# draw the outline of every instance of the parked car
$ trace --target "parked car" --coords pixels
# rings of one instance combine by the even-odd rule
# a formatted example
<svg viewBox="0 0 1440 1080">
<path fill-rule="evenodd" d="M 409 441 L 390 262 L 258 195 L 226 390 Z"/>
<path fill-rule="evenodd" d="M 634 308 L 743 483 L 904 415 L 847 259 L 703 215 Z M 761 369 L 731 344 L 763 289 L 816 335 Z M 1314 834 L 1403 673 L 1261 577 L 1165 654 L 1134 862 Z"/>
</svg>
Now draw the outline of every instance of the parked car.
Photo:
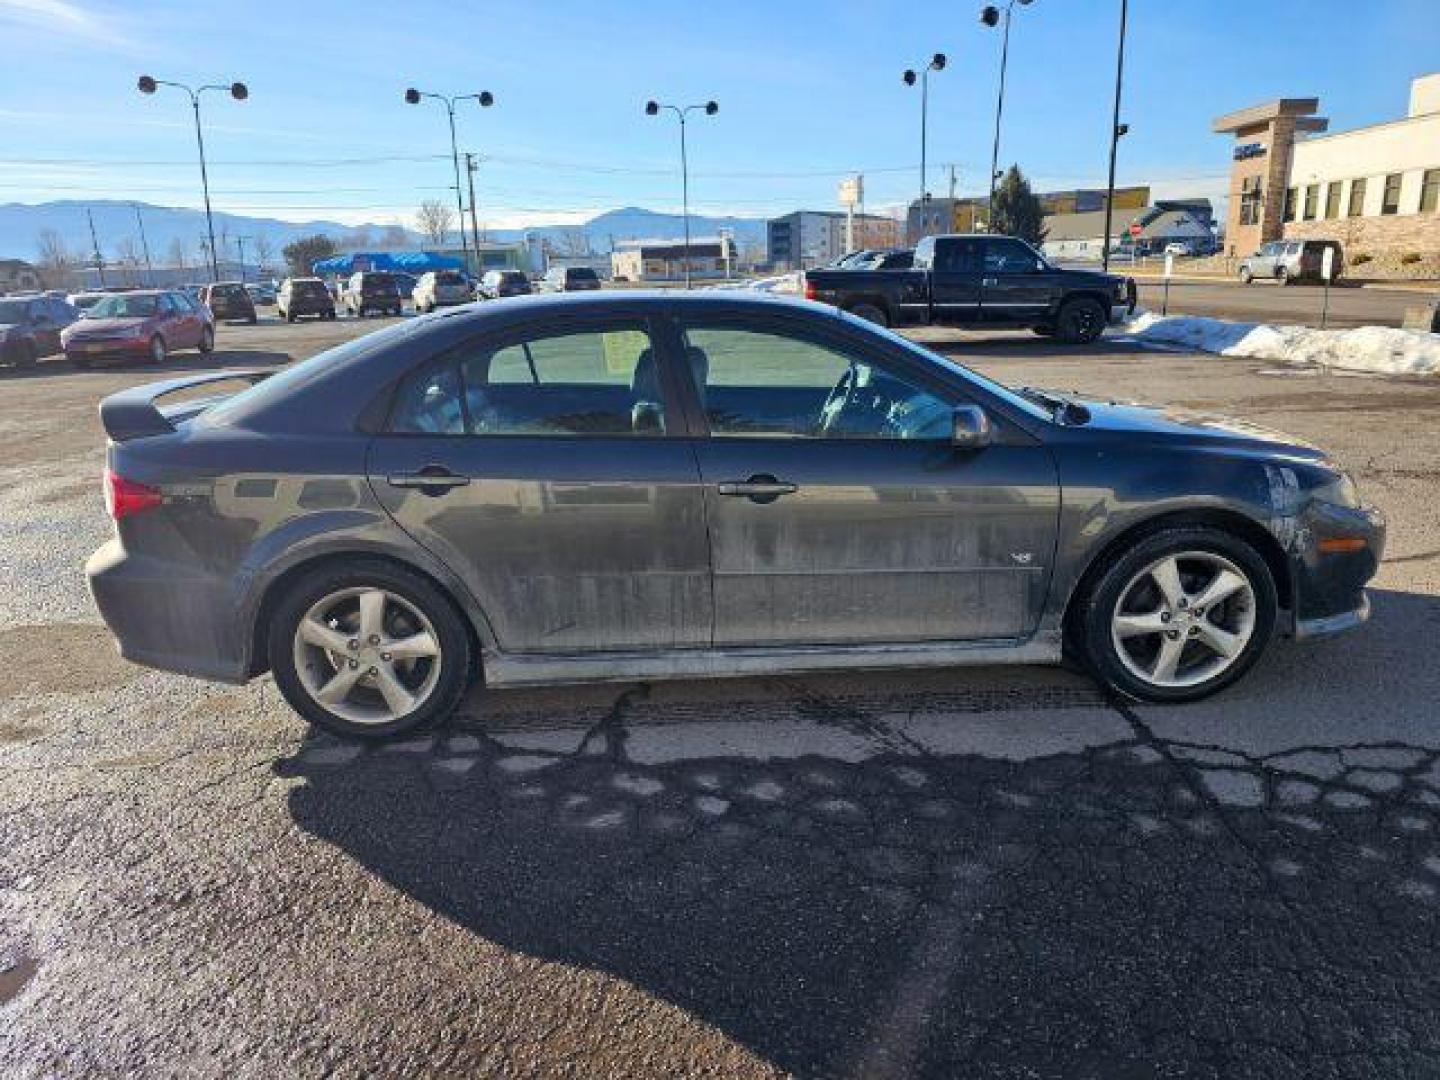
<svg viewBox="0 0 1440 1080">
<path fill-rule="evenodd" d="M 325 319 L 334 319 L 336 315 L 335 303 L 323 280 L 311 276 L 308 278 L 285 278 L 277 295 L 277 314 L 292 324 L 298 317 L 313 315 Z"/>
<path fill-rule="evenodd" d="M 0 298 L 0 362 L 15 367 L 29 367 L 39 358 L 62 352 L 61 332 L 79 317 L 79 313 L 64 299 L 39 294 L 32 296 Z"/>
<path fill-rule="evenodd" d="M 256 306 L 272 306 L 276 304 L 277 296 L 277 289 L 272 285 L 261 283 L 251 283 L 244 286 Z"/>
<path fill-rule="evenodd" d="M 143 290 L 107 296 L 94 305 L 62 332 L 61 341 L 66 355 L 75 366 L 85 368 L 97 359 L 147 359 L 158 365 L 164 363 L 170 352 L 194 347 L 205 355 L 214 350 L 214 319 L 211 309 L 178 290 Z"/>
<path fill-rule="evenodd" d="M 1255 280 L 1273 280 L 1283 285 L 1295 282 L 1319 282 L 1323 280 L 1322 271 L 1325 248 L 1334 249 L 1332 276 L 1338 279 L 1343 269 L 1343 251 L 1339 242 L 1331 240 L 1278 240 L 1264 243 L 1259 250 L 1239 263 L 1238 276 L 1243 283 L 1248 284 Z"/>
<path fill-rule="evenodd" d="M 543 278 L 541 284 L 541 291 L 552 292 L 591 291 L 601 289 L 601 282 L 595 271 L 589 267 L 552 267 Z"/>
<path fill-rule="evenodd" d="M 402 313 L 403 302 L 395 275 L 381 271 L 361 271 L 353 274 L 342 293 L 342 297 L 346 310 L 355 317 L 363 317 L 372 311 L 398 316 Z"/>
<path fill-rule="evenodd" d="M 1171 255 L 1181 257 L 1187 257 L 1194 254 L 1192 247 L 1188 242 L 1174 241 L 1165 245 L 1162 253 L 1166 255 Z"/>
<path fill-rule="evenodd" d="M 1134 280 L 1090 271 L 1056 268 L 1021 239 L 992 235 L 953 235 L 924 238 L 915 248 L 912 269 L 862 269 L 814 270 L 805 273 L 805 297 L 835 306 L 883 326 L 946 325 L 967 327 L 1028 326 L 1043 336 L 1053 335 L 1068 343 L 1088 343 L 1098 338 L 1106 325 L 1133 310 L 1136 294 Z"/>
<path fill-rule="evenodd" d="M 478 298 L 487 299 L 496 299 L 509 296 L 530 295 L 533 291 L 530 280 L 526 274 L 520 271 L 508 270 L 493 270 L 487 272 L 479 282 L 476 290 Z"/>
<path fill-rule="evenodd" d="M 471 302 L 472 298 L 471 286 L 465 276 L 456 271 L 429 271 L 421 276 L 412 293 L 412 299 L 418 312 L 433 312 L 437 307 L 450 306 Z"/>
<path fill-rule="evenodd" d="M 259 320 L 255 305 L 245 286 L 239 282 L 222 282 L 204 286 L 199 300 L 209 309 L 215 320 L 229 320 L 244 321 L 253 325 Z"/>
<path fill-rule="evenodd" d="M 107 294 L 103 292 L 80 292 L 68 295 L 67 302 L 78 312 L 83 312 L 103 298 Z"/>
<path fill-rule="evenodd" d="M 1002 386 L 872 323 L 818 305 L 735 294 L 621 292 L 473 306 L 450 317 L 390 328 L 307 360 L 223 400 L 212 394 L 167 408 L 167 395 L 235 376 L 217 373 L 125 389 L 100 404 L 108 441 L 105 480 L 117 532 L 86 566 L 93 597 L 126 658 L 202 677 L 243 683 L 269 669 L 290 705 L 315 724 L 348 737 L 393 738 L 449 713 L 475 676 L 492 686 L 859 668 L 1059 661 L 1067 650 L 1119 697 L 1166 702 L 1198 700 L 1240 679 L 1279 629 L 1307 638 L 1359 626 L 1369 613 L 1364 588 L 1383 556 L 1384 522 L 1324 452 L 1295 439 L 1213 417 Z"/>
<path fill-rule="evenodd" d="M 411 298 L 415 289 L 419 283 L 419 278 L 409 273 L 390 271 L 395 280 L 397 290 L 403 302 Z"/>
</svg>

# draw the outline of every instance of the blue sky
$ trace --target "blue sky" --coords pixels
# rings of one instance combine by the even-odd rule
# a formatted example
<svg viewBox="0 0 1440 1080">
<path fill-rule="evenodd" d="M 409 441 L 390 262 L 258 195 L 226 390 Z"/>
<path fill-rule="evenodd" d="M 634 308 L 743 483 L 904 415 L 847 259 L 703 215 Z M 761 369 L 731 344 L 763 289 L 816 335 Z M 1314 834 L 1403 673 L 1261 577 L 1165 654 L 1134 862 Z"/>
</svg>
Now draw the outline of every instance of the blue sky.
<svg viewBox="0 0 1440 1080">
<path fill-rule="evenodd" d="M 493 91 L 496 107 L 460 106 L 460 143 L 485 157 L 477 186 L 482 220 L 494 226 L 575 219 L 618 205 L 678 208 L 675 123 L 642 113 L 646 98 L 683 103 L 717 99 L 721 113 L 691 123 L 692 205 L 698 210 L 764 216 L 800 207 L 831 207 L 842 174 L 864 171 L 870 207 L 901 204 L 918 190 L 919 90 L 902 85 L 900 71 L 944 50 L 951 64 L 931 80 L 931 191 L 948 188 L 941 166 L 958 165 L 961 192 L 981 190 L 988 165 L 1000 40 L 977 22 L 979 3 L 920 0 L 727 0 L 717 3 L 650 0 L 480 0 L 215 4 L 161 0 L 0 0 L 0 203 L 105 197 L 194 206 L 200 203 L 188 104 L 178 91 L 144 97 L 133 89 L 140 72 L 191 83 L 247 81 L 252 97 L 241 104 L 217 95 L 204 104 L 216 208 L 285 218 L 408 223 L 420 199 L 452 197 L 445 117 L 439 105 L 405 106 L 405 86 L 445 92 Z M 1275 96 L 1318 95 L 1335 131 L 1404 115 L 1409 79 L 1440 66 L 1440 11 L 1435 0 L 1131 0 L 1120 182 L 1151 182 L 1162 195 L 1221 193 L 1228 143 L 1208 130 L 1213 115 Z M 1017 161 L 1042 189 L 1104 183 L 1118 0 L 1038 0 L 1015 12 L 1001 162 Z"/>
</svg>

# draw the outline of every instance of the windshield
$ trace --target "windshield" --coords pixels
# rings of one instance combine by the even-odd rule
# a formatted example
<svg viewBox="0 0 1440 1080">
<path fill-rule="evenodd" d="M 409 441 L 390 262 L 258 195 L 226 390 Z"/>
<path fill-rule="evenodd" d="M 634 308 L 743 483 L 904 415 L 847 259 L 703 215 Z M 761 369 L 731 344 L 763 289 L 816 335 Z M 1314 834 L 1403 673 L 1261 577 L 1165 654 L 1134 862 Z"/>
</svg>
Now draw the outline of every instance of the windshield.
<svg viewBox="0 0 1440 1080">
<path fill-rule="evenodd" d="M 938 363 L 949 370 L 982 387 L 1018 410 L 1032 417 L 1053 422 L 1053 416 L 1051 412 L 1002 384 L 988 378 L 938 352 L 931 350 L 889 329 L 856 317 L 845 312 L 841 312 L 842 317 L 882 336 L 933 363 Z"/>
<path fill-rule="evenodd" d="M 143 318 L 155 315 L 159 309 L 159 297 L 155 295 L 112 295 L 101 299 L 85 312 L 86 316 L 92 318 Z"/>
</svg>

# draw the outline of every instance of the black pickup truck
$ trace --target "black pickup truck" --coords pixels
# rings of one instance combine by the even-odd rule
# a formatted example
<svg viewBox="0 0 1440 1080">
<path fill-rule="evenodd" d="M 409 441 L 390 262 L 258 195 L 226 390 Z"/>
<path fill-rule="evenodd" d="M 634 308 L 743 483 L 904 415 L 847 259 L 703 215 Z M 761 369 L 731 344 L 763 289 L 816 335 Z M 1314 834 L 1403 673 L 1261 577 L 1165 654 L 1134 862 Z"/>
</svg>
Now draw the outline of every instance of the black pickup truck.
<svg viewBox="0 0 1440 1080">
<path fill-rule="evenodd" d="M 885 326 L 948 325 L 965 327 L 1022 326 L 1069 343 L 1088 343 L 1098 338 L 1107 324 L 1120 319 L 1134 309 L 1136 294 L 1134 279 L 1088 271 L 1055 268 L 1025 242 L 1012 237 L 992 235 L 951 235 L 924 238 L 915 249 L 913 269 L 883 270 L 813 270 L 805 273 L 805 297 L 833 305 Z"/>
</svg>

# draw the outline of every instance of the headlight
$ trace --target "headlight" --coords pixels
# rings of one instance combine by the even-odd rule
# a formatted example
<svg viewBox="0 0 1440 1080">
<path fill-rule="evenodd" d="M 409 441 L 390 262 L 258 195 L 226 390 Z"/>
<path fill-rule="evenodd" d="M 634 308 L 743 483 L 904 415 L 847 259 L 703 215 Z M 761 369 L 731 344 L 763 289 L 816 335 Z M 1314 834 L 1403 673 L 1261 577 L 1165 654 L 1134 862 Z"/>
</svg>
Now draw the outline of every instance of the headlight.
<svg viewBox="0 0 1440 1080">
<path fill-rule="evenodd" d="M 1341 471 L 1334 474 L 1332 479 L 1312 489 L 1311 495 L 1314 500 L 1336 506 L 1348 508 L 1358 508 L 1361 504 L 1357 485 L 1348 473 Z"/>
</svg>

